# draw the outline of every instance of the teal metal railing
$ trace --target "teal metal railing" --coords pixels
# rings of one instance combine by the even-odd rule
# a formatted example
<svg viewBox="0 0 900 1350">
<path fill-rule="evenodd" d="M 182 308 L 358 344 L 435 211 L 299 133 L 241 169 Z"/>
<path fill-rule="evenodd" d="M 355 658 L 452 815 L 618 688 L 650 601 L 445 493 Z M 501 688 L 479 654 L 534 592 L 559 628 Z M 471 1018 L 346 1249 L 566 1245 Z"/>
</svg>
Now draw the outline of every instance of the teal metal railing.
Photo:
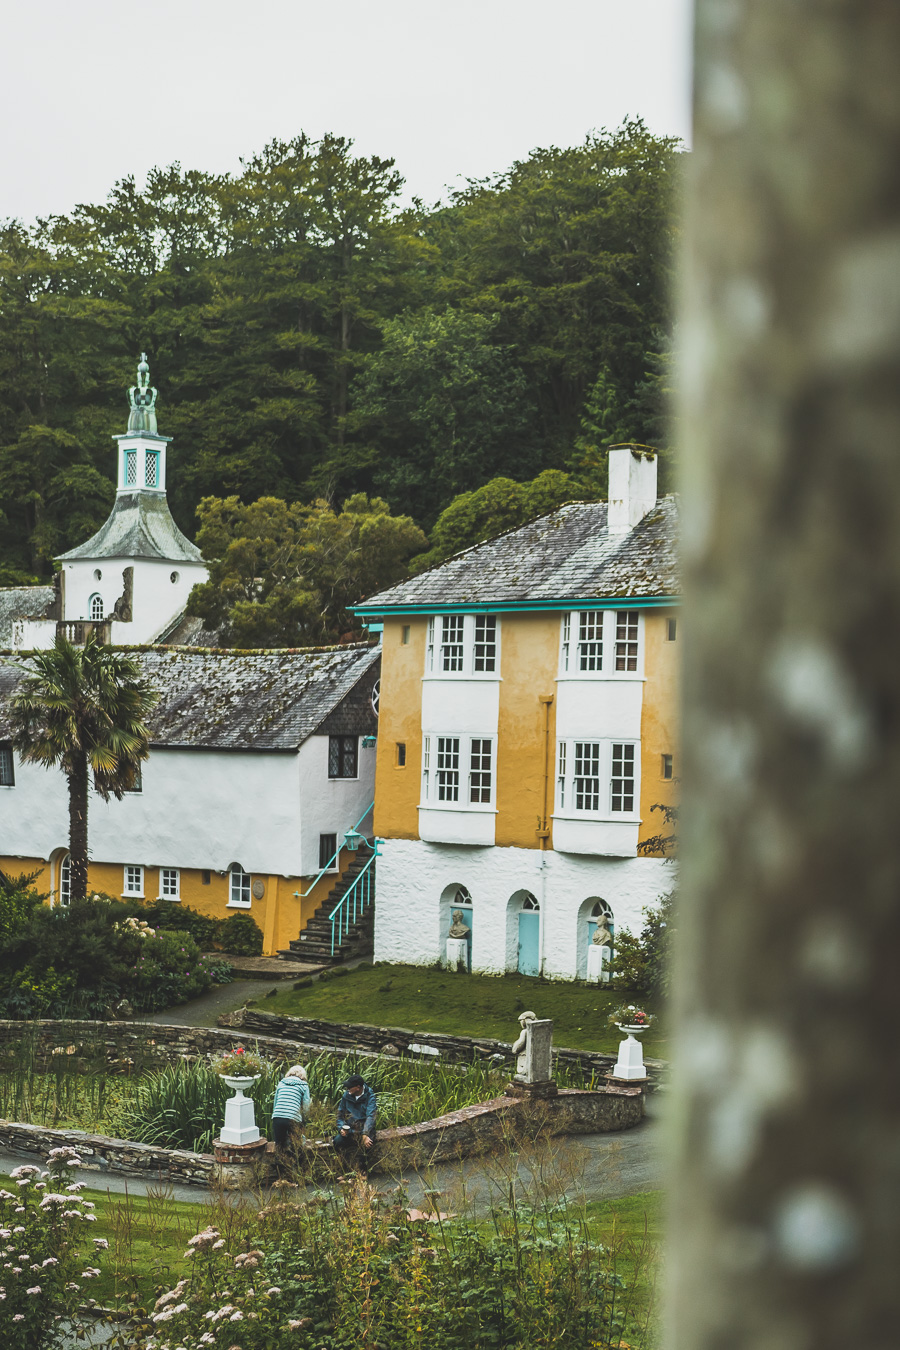
<svg viewBox="0 0 900 1350">
<path fill-rule="evenodd" d="M 333 869 L 334 864 L 338 861 L 342 846 L 342 842 L 346 835 L 359 831 L 359 827 L 369 814 L 374 810 L 374 800 L 368 806 L 351 830 L 345 832 L 338 840 L 336 851 L 328 861 L 320 870 L 310 886 L 305 892 L 299 891 L 294 893 L 295 898 L 305 898 L 309 896 L 323 876 Z"/>
<path fill-rule="evenodd" d="M 329 917 L 331 924 L 331 952 L 332 956 L 357 920 L 366 912 L 374 900 L 375 886 L 375 861 L 379 855 L 376 842 L 372 855 L 368 860 Z"/>
</svg>

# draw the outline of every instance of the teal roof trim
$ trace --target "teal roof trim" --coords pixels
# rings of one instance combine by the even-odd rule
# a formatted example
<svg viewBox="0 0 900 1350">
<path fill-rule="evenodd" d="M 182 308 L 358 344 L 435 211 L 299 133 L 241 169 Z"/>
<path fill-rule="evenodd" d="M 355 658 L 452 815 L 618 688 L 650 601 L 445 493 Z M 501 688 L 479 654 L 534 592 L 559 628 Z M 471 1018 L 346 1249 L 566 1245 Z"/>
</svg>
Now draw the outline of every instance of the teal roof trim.
<svg viewBox="0 0 900 1350">
<path fill-rule="evenodd" d="M 602 597 L 568 598 L 549 600 L 478 602 L 442 605 L 438 603 L 414 605 L 399 605 L 387 607 L 349 606 L 350 611 L 364 619 L 421 615 L 534 612 L 541 611 L 569 611 L 581 609 L 648 609 L 678 606 L 682 599 L 676 595 L 641 597 L 607 595 Z"/>
</svg>

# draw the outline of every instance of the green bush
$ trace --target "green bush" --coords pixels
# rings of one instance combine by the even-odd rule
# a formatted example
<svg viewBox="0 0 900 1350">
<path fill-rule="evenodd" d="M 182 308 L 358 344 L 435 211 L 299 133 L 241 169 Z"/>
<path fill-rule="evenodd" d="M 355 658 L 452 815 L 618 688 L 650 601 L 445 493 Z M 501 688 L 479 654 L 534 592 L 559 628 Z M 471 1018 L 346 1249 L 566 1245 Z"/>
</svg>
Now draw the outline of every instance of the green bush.
<svg viewBox="0 0 900 1350">
<path fill-rule="evenodd" d="M 657 899 L 657 904 L 643 908 L 644 922 L 640 935 L 635 936 L 626 928 L 616 931 L 611 983 L 616 987 L 633 991 L 657 1002 L 665 1000 L 669 991 L 671 942 L 674 932 L 675 908 L 675 889 Z"/>
<path fill-rule="evenodd" d="M 145 918 L 152 928 L 167 930 L 174 929 L 188 933 L 202 951 L 209 951 L 216 945 L 222 924 L 221 920 L 205 915 L 182 904 L 163 899 L 144 906 L 139 916 Z"/>
<path fill-rule="evenodd" d="M 251 915 L 242 913 L 235 913 L 221 924 L 218 940 L 223 951 L 229 954 L 239 956 L 261 956 L 263 945 L 263 933 Z"/>
</svg>

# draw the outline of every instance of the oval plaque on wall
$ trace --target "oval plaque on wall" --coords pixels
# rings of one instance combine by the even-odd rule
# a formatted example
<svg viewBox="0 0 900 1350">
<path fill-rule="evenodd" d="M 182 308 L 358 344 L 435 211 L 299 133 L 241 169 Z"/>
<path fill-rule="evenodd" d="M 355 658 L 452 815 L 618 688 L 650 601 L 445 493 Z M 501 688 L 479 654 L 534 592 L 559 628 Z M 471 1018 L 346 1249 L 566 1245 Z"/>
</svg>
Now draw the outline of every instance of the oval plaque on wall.
<svg viewBox="0 0 900 1350">
<path fill-rule="evenodd" d="M 265 896 L 265 883 L 260 879 L 255 879 L 252 884 L 252 894 L 255 899 L 260 900 Z"/>
</svg>

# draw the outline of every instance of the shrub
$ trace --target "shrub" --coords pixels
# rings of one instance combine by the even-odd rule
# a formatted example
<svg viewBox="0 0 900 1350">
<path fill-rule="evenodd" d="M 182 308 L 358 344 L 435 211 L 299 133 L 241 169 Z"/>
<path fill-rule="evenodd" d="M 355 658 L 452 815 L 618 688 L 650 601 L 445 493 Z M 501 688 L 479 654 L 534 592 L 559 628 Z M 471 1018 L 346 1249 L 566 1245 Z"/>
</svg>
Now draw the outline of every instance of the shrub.
<svg viewBox="0 0 900 1350">
<path fill-rule="evenodd" d="M 3 1332 L 5 1350 L 32 1350 L 46 1344 L 59 1319 L 66 1319 L 74 1342 L 78 1309 L 91 1280 L 100 1276 L 99 1268 L 89 1263 L 98 1258 L 93 1250 L 87 1258 L 81 1255 L 78 1248 L 87 1237 L 94 1207 L 77 1196 L 80 1184 L 71 1182 L 71 1169 L 81 1163 L 74 1149 L 63 1148 L 50 1151 L 47 1171 L 32 1165 L 17 1166 L 10 1174 L 18 1193 L 0 1189 L 0 1326 Z M 99 1238 L 95 1243 L 97 1252 L 108 1244 Z"/>
<path fill-rule="evenodd" d="M 244 956 L 256 956 L 262 954 L 263 942 L 263 932 L 250 914 L 235 913 L 222 923 L 219 934 L 219 943 L 223 951 L 231 955 Z"/>
<path fill-rule="evenodd" d="M 210 951 L 217 942 L 222 921 L 205 915 L 182 904 L 176 904 L 166 900 L 158 900 L 143 907 L 141 914 L 153 928 L 165 930 L 174 929 L 188 933 L 202 951 Z"/>
<path fill-rule="evenodd" d="M 611 983 L 616 987 L 633 991 L 655 1000 L 664 1000 L 668 994 L 670 975 L 670 954 L 675 915 L 675 890 L 660 897 L 655 906 L 643 908 L 644 922 L 640 935 L 635 937 L 627 928 L 616 931 Z"/>
</svg>

